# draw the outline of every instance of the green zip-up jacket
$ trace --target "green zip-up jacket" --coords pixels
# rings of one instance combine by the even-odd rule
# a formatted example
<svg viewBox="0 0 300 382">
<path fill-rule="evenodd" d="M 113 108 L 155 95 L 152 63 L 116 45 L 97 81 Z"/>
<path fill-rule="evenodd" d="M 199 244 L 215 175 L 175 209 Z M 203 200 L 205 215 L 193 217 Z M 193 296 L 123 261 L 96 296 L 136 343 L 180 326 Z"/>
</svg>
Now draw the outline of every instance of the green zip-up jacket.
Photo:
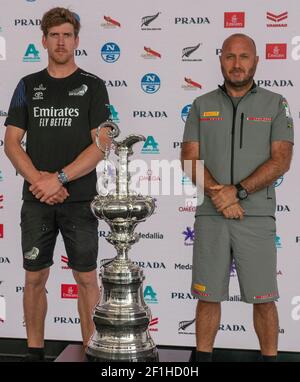
<svg viewBox="0 0 300 382">
<path fill-rule="evenodd" d="M 185 126 L 183 142 L 200 141 L 200 159 L 204 161 L 206 167 L 219 184 L 236 184 L 250 175 L 257 168 L 271 157 L 271 142 L 276 141 L 294 141 L 293 123 L 287 102 L 281 95 L 256 86 L 255 83 L 246 95 L 241 98 L 236 107 L 228 95 L 224 86 L 219 86 L 219 88 L 195 99 L 191 107 Z M 274 216 L 276 205 L 275 191 L 273 185 L 249 195 L 247 199 L 240 202 L 245 211 L 245 215 L 266 216 Z M 210 198 L 205 195 L 203 203 L 197 207 L 196 215 L 219 215 Z"/>
</svg>

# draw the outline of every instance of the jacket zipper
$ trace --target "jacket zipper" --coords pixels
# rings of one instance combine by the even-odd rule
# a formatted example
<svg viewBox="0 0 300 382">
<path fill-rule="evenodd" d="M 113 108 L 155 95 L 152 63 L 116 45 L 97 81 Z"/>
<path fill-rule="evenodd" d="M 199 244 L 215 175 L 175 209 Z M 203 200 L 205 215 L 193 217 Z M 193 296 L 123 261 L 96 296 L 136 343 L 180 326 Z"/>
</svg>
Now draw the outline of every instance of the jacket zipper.
<svg viewBox="0 0 300 382">
<path fill-rule="evenodd" d="M 244 117 L 244 113 L 241 113 L 241 119 L 240 134 L 240 149 L 242 148 L 243 144 L 243 133 Z"/>
<path fill-rule="evenodd" d="M 229 97 L 232 104 L 233 110 L 232 131 L 231 129 L 231 184 L 234 184 L 234 152 L 235 134 L 235 124 L 236 116 L 237 106 L 235 107 L 230 97 Z"/>
<path fill-rule="evenodd" d="M 232 122 L 231 139 L 231 184 L 234 184 L 234 150 L 235 136 L 235 132 L 236 114 L 238 106 L 241 100 L 240 100 L 236 106 L 234 104 L 232 100 L 225 91 L 221 88 L 224 94 L 227 96 L 231 103 L 233 108 L 233 118 Z M 242 99 L 243 98 L 249 94 L 248 92 Z"/>
</svg>

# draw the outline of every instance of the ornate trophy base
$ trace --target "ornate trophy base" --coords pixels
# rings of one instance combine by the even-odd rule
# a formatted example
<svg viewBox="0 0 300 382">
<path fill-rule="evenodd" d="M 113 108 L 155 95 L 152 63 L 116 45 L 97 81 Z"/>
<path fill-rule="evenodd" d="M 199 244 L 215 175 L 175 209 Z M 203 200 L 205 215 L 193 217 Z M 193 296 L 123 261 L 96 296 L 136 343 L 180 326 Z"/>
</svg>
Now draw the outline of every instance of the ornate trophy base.
<svg viewBox="0 0 300 382">
<path fill-rule="evenodd" d="M 102 269 L 101 274 L 103 289 L 102 298 L 100 304 L 95 308 L 94 319 L 96 330 L 89 343 L 86 353 L 88 360 L 94 362 L 158 362 L 158 353 L 155 345 L 150 335 L 148 327 L 151 317 L 151 313 L 144 301 L 143 294 L 143 284 L 144 276 L 142 270 L 128 259 L 121 259 L 117 257 Z"/>
</svg>

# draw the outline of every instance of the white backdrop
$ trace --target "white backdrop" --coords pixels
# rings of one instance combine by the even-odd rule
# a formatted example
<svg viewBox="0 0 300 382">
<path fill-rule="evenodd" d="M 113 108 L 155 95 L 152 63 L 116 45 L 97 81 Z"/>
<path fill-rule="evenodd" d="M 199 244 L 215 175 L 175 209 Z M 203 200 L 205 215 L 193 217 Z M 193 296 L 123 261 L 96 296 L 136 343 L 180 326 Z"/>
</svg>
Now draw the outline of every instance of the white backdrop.
<svg viewBox="0 0 300 382">
<path fill-rule="evenodd" d="M 78 66 L 105 79 L 108 89 L 114 118 L 121 128 L 123 137 L 130 133 L 139 133 L 148 137 L 149 154 L 141 154 L 142 144 L 135 146 L 135 158 L 172 160 L 179 157 L 184 124 L 181 113 L 185 106 L 190 105 L 195 97 L 213 89 L 222 82 L 218 54 L 224 38 L 233 33 L 240 32 L 249 34 L 256 40 L 260 61 L 256 76 L 258 84 L 283 95 L 288 99 L 295 123 L 296 143 L 299 123 L 299 102 L 300 32 L 299 27 L 300 5 L 295 1 L 234 1 L 172 0 L 158 1 L 130 0 L 126 2 L 114 0 L 89 0 L 85 2 L 78 0 L 45 1 L 37 0 L 0 0 L 0 218 L 0 337 L 25 338 L 25 329 L 23 324 L 22 299 L 24 280 L 20 242 L 19 214 L 21 205 L 21 180 L 5 156 L 3 148 L 4 122 L 13 90 L 22 76 L 43 69 L 47 64 L 47 56 L 42 46 L 39 24 L 42 14 L 53 6 L 68 6 L 79 15 L 82 25 L 79 48 L 76 53 Z M 196 301 L 190 296 L 190 287 L 194 216 L 190 201 L 171 195 L 157 198 L 158 209 L 156 214 L 138 227 L 143 237 L 131 250 L 131 258 L 145 268 L 145 298 L 152 311 L 153 317 L 151 331 L 156 344 L 184 346 L 194 345 L 194 318 Z M 279 350 L 300 351 L 300 292 L 299 273 L 300 268 L 299 245 L 300 241 L 298 188 L 296 170 L 299 157 L 296 149 L 290 172 L 277 183 L 277 211 L 278 279 L 281 297 L 278 303 L 280 322 Z M 46 324 L 46 339 L 80 340 L 79 320 L 76 307 L 76 287 L 70 270 L 66 269 L 64 248 L 60 236 L 55 252 L 55 262 L 47 285 L 49 306 Z M 233 266 L 230 288 L 231 301 L 223 303 L 223 311 L 220 329 L 216 342 L 216 347 L 258 349 L 258 344 L 252 324 L 252 306 L 239 302 L 239 291 L 236 273 Z M 109 228 L 102 221 L 99 225 L 100 252 L 99 260 L 115 256 L 114 248 L 104 240 Z M 159 77 L 160 89 L 157 84 L 141 83 L 141 78 L 151 72 Z M 159 174 L 144 173 L 145 181 L 160 182 Z M 158 78 L 152 75 L 146 79 Z"/>
</svg>

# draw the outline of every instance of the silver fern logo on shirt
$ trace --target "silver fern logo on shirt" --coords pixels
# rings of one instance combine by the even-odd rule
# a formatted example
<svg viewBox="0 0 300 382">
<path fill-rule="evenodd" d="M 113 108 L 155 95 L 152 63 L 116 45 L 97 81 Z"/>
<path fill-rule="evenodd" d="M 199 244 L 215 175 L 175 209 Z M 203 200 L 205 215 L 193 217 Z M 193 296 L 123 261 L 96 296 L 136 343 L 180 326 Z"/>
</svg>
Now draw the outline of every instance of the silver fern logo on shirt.
<svg viewBox="0 0 300 382">
<path fill-rule="evenodd" d="M 82 84 L 80 87 L 69 91 L 69 96 L 84 96 L 84 95 L 87 91 L 88 90 L 88 86 L 86 84 Z"/>
</svg>

